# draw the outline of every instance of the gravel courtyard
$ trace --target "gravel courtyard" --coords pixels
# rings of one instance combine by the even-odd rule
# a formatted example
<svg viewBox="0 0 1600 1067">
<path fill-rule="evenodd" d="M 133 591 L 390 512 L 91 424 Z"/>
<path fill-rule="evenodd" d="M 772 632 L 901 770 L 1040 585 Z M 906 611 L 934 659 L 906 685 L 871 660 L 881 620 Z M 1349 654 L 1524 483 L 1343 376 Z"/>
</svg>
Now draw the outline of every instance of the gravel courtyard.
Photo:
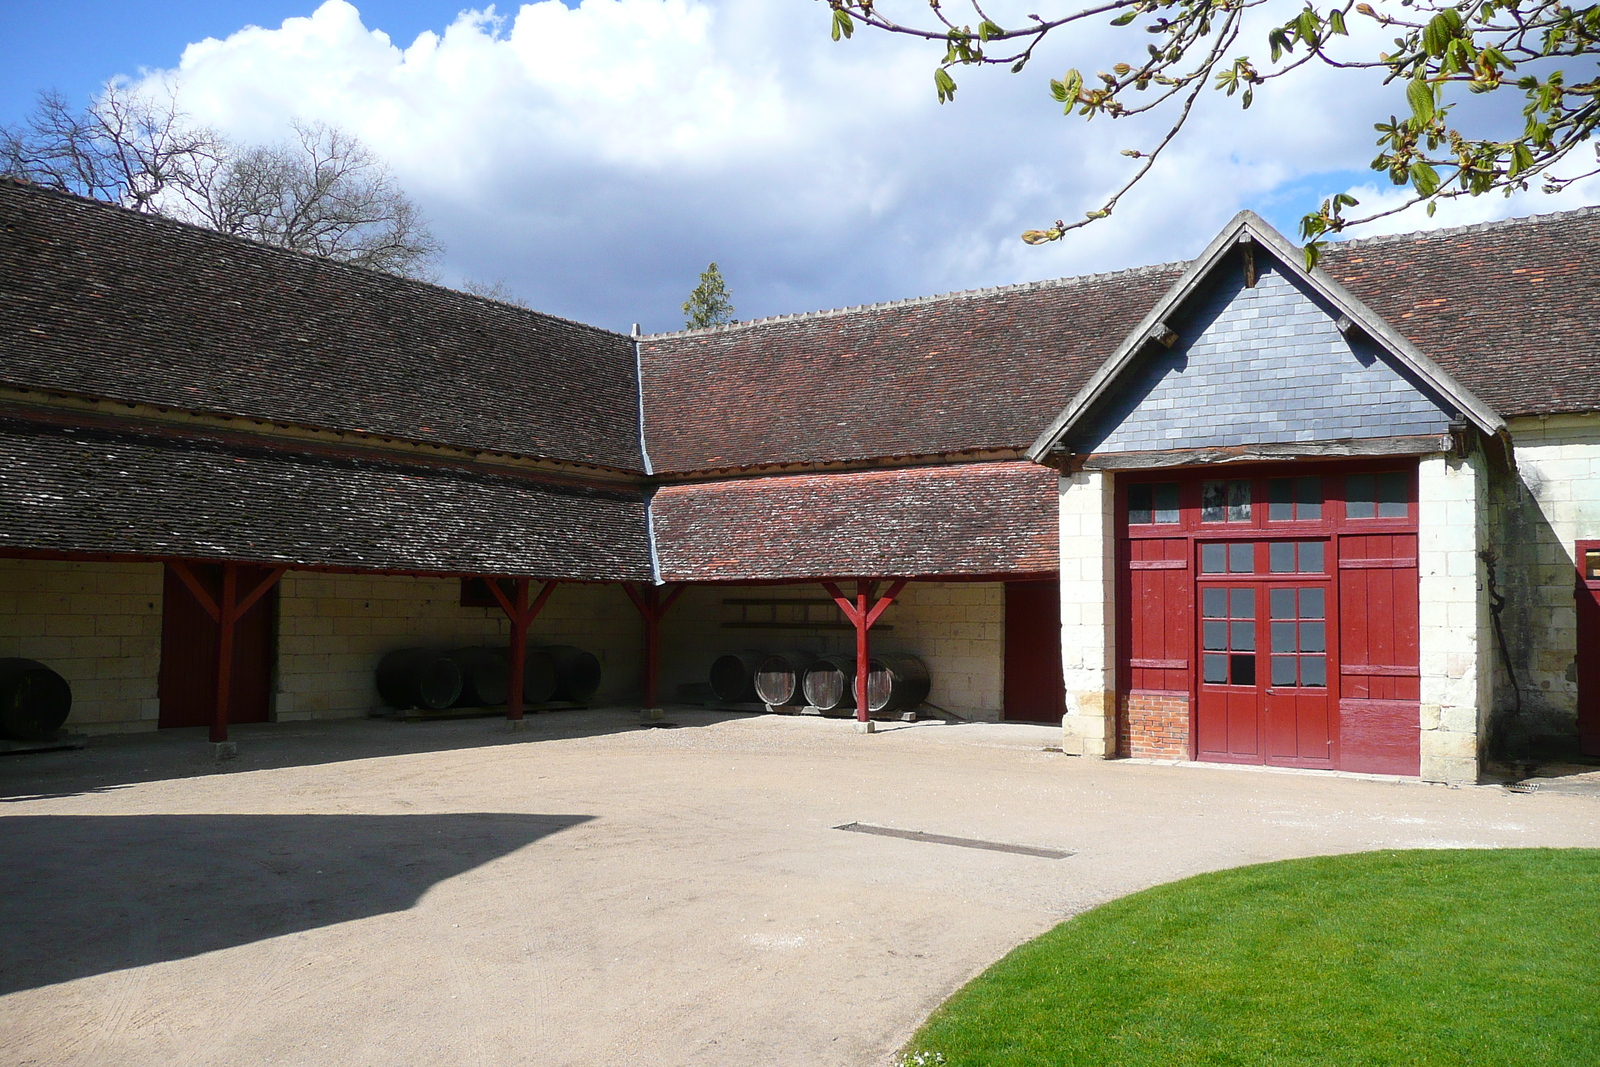
<svg viewBox="0 0 1600 1067">
<path fill-rule="evenodd" d="M 1103 900 L 1197 872 L 1286 857 L 1391 847 L 1600 846 L 1600 796 L 1443 787 L 1322 775 L 1086 761 L 1046 751 L 1060 731 L 1031 726 L 921 723 L 860 737 L 846 721 L 673 711 L 674 728 L 640 729 L 636 712 L 602 711 L 542 714 L 514 734 L 496 719 L 414 724 L 364 721 L 237 728 L 241 758 L 215 766 L 198 731 L 98 741 L 83 751 L 0 757 L 0 1062 L 45 1065 L 754 1065 L 881 1065 L 944 997 L 1014 945 Z M 851 823 L 1071 853 L 1064 858 L 836 830 Z"/>
</svg>

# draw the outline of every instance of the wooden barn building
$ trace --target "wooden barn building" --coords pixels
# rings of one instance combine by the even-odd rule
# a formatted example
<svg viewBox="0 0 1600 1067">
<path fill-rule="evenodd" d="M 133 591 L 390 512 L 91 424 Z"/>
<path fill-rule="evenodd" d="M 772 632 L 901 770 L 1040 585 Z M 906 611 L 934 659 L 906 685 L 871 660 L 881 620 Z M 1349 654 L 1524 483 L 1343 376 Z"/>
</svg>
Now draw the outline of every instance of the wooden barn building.
<svg viewBox="0 0 1600 1067">
<path fill-rule="evenodd" d="M 1243 213 L 1192 262 L 645 337 L 627 336 L 424 284 L 302 256 L 0 179 L 0 654 L 44 661 L 73 686 L 72 729 L 94 732 L 204 725 L 221 741 L 230 723 L 366 716 L 379 702 L 373 673 L 384 652 L 410 645 L 563 643 L 586 647 L 603 662 L 602 702 L 653 705 L 703 678 L 715 655 L 744 648 L 918 654 L 932 674 L 931 704 L 966 718 L 1061 722 L 1068 753 L 1286 765 L 1472 782 L 1491 748 L 1600 751 L 1600 271 L 1600 209 L 1336 245 L 1310 273 L 1293 247 L 1257 217 Z M 523 713 L 514 683 L 506 714 Z"/>
</svg>

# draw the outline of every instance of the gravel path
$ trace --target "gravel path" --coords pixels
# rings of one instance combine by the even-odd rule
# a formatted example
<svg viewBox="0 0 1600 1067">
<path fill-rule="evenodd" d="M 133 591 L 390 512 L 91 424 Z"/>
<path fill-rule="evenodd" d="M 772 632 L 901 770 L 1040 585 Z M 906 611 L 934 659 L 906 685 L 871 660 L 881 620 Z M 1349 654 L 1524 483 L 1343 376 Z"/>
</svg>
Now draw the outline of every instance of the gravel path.
<svg viewBox="0 0 1600 1067">
<path fill-rule="evenodd" d="M 848 722 L 674 711 L 675 729 L 639 729 L 636 713 L 619 710 L 544 714 L 515 734 L 496 721 L 295 724 L 239 728 L 240 759 L 219 767 L 205 759 L 199 733 L 100 741 L 83 751 L 0 758 L 0 1044 L 0 1062 L 48 1065 L 755 1065 L 882 1065 L 941 999 L 1019 942 L 1105 899 L 1197 872 L 1286 857 L 1392 847 L 1600 846 L 1600 796 L 1427 786 L 1320 775 L 1086 761 L 1045 751 L 1060 731 L 1026 726 L 915 724 L 861 737 Z M 1071 853 L 1057 858 L 834 830 L 847 822 Z"/>
</svg>

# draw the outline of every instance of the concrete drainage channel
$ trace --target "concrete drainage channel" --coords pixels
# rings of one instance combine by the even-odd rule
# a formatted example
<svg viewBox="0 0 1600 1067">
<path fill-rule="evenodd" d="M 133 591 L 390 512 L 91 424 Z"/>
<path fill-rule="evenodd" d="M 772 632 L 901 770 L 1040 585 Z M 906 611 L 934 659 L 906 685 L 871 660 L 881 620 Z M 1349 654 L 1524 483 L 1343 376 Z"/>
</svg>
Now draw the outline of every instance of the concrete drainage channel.
<svg viewBox="0 0 1600 1067">
<path fill-rule="evenodd" d="M 834 827 L 838 830 L 936 844 L 1052 859 L 1065 859 L 1076 854 L 1070 850 L 1059 850 L 934 834 L 918 831 L 910 831 L 853 822 Z"/>
</svg>

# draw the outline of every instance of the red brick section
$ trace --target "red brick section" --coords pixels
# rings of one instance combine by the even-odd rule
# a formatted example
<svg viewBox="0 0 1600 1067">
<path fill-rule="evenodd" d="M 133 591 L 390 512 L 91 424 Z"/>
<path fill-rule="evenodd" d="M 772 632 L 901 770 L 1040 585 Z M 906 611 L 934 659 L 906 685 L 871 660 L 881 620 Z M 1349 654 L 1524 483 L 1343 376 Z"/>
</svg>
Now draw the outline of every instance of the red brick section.
<svg viewBox="0 0 1600 1067">
<path fill-rule="evenodd" d="M 1600 249 L 1600 208 L 1589 209 L 1438 231 L 1331 244 L 1323 255 L 1323 267 L 1434 361 L 1503 416 L 1600 411 L 1600 281 L 1595 258 Z"/>
<path fill-rule="evenodd" d="M 375 271 L 359 269 L 0 178 L 0 382 L 225 415 L 233 415 L 641 471 L 634 345 L 623 335 Z"/>
<path fill-rule="evenodd" d="M 1068 279 L 994 291 L 964 293 L 648 339 L 641 343 L 647 438 L 654 467 L 661 472 L 699 471 L 780 463 L 918 456 L 1027 447 L 1182 271 L 1179 265 Z"/>
<path fill-rule="evenodd" d="M 664 487 L 654 497 L 651 515 L 663 581 L 767 580 L 851 577 L 915 577 L 1052 573 L 1059 569 L 1056 472 L 1025 462 L 988 462 L 827 474 L 774 476 Z"/>
<path fill-rule="evenodd" d="M 1187 759 L 1189 755 L 1189 702 L 1187 693 L 1177 692 L 1136 691 L 1122 694 L 1119 699 L 1118 734 L 1118 750 L 1121 755 L 1138 758 L 1165 759 Z"/>
</svg>

